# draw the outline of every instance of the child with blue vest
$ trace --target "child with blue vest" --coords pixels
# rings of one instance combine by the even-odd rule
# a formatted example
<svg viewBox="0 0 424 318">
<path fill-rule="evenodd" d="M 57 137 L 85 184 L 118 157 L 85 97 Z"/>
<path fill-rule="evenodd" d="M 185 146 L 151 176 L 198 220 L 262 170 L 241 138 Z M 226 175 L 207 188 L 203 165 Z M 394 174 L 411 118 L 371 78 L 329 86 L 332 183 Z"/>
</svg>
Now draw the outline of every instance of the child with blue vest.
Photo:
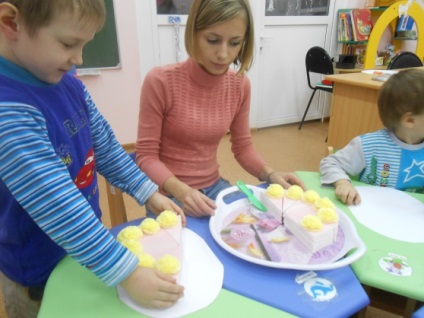
<svg viewBox="0 0 424 318">
<path fill-rule="evenodd" d="M 383 84 L 379 91 L 378 102 L 379 116 L 385 128 L 371 133 L 364 134 L 353 139 L 347 146 L 322 160 L 320 167 L 322 185 L 334 185 L 336 196 L 344 203 L 348 205 L 356 205 L 360 203 L 361 199 L 357 191 L 350 182 L 349 176 L 359 176 L 359 181 L 378 186 L 395 188 L 401 190 L 420 193 L 424 193 L 424 69 L 409 69 L 403 70 L 392 76 Z"/>
<path fill-rule="evenodd" d="M 157 192 L 157 187 L 135 164 L 118 143 L 109 125 L 99 112 L 82 82 L 68 73 L 73 66 L 82 64 L 82 49 L 102 26 L 105 19 L 104 0 L 0 0 L 0 288 L 8 317 L 36 317 L 46 281 L 54 268 L 67 253 L 110 286 L 120 284 L 136 302 L 148 307 L 160 308 L 172 305 L 183 295 L 183 287 L 176 284 L 175 280 L 151 269 L 139 267 L 137 257 L 117 242 L 101 222 L 97 171 L 111 183 L 134 197 L 139 204 L 144 204 L 157 213 L 167 209 L 182 213 L 181 209 L 170 200 Z"/>
</svg>

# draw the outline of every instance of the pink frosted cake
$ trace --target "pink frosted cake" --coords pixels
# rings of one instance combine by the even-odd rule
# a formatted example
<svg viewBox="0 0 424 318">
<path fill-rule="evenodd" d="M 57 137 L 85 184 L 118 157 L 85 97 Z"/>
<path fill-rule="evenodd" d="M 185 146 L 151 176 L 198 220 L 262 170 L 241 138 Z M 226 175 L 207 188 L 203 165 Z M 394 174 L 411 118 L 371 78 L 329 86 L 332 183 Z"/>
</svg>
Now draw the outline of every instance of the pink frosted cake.
<svg viewBox="0 0 424 318">
<path fill-rule="evenodd" d="M 268 189 L 260 194 L 262 201 L 272 215 L 278 220 L 283 220 L 284 226 L 289 231 L 311 251 L 314 252 L 333 244 L 337 238 L 338 222 L 338 215 L 332 202 L 327 198 L 320 198 L 316 192 L 311 190 L 304 192 L 299 186 L 292 186 L 284 192 L 283 198 L 270 197 Z"/>
<path fill-rule="evenodd" d="M 272 184 L 268 186 L 265 192 L 261 192 L 260 195 L 261 202 L 264 204 L 268 211 L 267 212 L 277 220 L 283 223 L 283 217 L 282 213 L 283 207 L 284 189 L 281 185 L 277 184 Z"/>
<path fill-rule="evenodd" d="M 139 257 L 139 266 L 155 268 L 169 275 L 175 275 L 179 273 L 181 266 L 181 262 L 183 254 L 181 240 L 181 232 L 182 228 L 180 216 L 171 211 L 163 211 L 156 219 L 150 218 L 144 219 L 139 226 L 129 226 L 123 229 L 118 235 L 117 240 Z"/>
<path fill-rule="evenodd" d="M 313 206 L 301 200 L 293 200 L 285 198 L 284 201 L 283 212 L 285 221 L 284 226 L 297 238 L 313 252 L 315 252 L 334 243 L 337 237 L 338 221 L 337 213 L 334 209 L 324 208 L 318 210 Z M 322 217 L 321 214 L 326 214 L 328 211 L 329 218 L 327 219 Z"/>
</svg>

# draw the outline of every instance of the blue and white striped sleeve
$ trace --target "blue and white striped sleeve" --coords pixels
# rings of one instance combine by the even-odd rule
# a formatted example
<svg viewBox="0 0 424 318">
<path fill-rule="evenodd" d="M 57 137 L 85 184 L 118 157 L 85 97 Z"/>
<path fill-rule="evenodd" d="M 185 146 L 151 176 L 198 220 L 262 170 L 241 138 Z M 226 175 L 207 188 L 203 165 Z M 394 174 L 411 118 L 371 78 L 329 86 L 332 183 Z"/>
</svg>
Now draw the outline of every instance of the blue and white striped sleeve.
<svg viewBox="0 0 424 318">
<path fill-rule="evenodd" d="M 113 185 L 119 188 L 130 195 L 141 205 L 145 204 L 146 200 L 158 189 L 158 186 L 150 180 L 146 174 L 142 172 L 132 159 L 127 154 L 118 142 L 110 126 L 97 109 L 85 87 L 84 88 L 86 101 L 89 110 L 90 126 L 92 131 L 93 145 L 96 162 L 97 171 L 102 175 Z"/>
<path fill-rule="evenodd" d="M 41 113 L 32 106 L 23 104 L 0 103 L 0 177 L 19 203 L 50 238 L 63 248 L 78 262 L 89 269 L 108 285 L 116 285 L 127 277 L 136 267 L 138 263 L 137 257 L 118 243 L 95 215 L 89 204 L 74 184 L 64 164 L 56 154 L 48 137 L 45 119 Z"/>
</svg>

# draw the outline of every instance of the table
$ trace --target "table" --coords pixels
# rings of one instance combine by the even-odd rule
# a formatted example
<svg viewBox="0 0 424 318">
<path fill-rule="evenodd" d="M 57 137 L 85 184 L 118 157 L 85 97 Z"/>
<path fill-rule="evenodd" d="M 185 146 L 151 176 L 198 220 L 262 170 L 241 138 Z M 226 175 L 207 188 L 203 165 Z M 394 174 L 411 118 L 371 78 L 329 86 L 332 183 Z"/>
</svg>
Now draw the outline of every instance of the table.
<svg viewBox="0 0 424 318">
<path fill-rule="evenodd" d="M 413 243 L 396 240 L 379 234 L 366 227 L 358 222 L 348 207 L 337 200 L 334 193 L 334 188 L 320 188 L 320 176 L 318 172 L 296 172 L 308 188 L 316 190 L 321 196 L 325 196 L 336 202 L 337 207 L 344 212 L 354 223 L 359 235 L 367 247 L 367 251 L 365 255 L 357 261 L 350 265 L 361 283 L 368 286 L 373 287 L 406 297 L 413 302 L 406 306 L 410 306 L 406 310 L 412 311 L 414 306 L 414 300 L 424 301 L 424 243 Z M 407 257 L 408 264 L 413 268 L 411 276 L 395 276 L 388 273 L 381 269 L 377 262 L 383 257 L 387 257 L 390 252 Z M 424 194 L 417 194 L 411 193 L 411 195 L 424 203 Z M 365 184 L 355 181 L 351 181 L 355 185 L 365 185 Z"/>
<path fill-rule="evenodd" d="M 47 284 L 42 304 L 38 318 L 54 318 L 58 317 L 65 318 L 113 318 L 117 317 L 134 318 L 141 318 L 147 317 L 133 310 L 121 301 L 115 288 L 108 287 L 88 270 L 77 263 L 67 255 L 58 265 L 53 272 Z M 185 316 L 192 318 L 208 318 L 225 317 L 226 314 L 237 309 L 242 317 L 248 317 L 253 312 L 259 312 L 265 317 L 287 318 L 296 317 L 289 314 L 239 295 L 235 293 L 222 289 L 216 300 L 208 307 L 195 313 Z"/>
<path fill-rule="evenodd" d="M 360 73 L 349 73 L 325 76 L 326 79 L 333 81 L 333 89 L 332 104 L 330 116 L 327 144 L 336 149 L 343 148 L 350 140 L 359 135 L 364 133 L 374 131 L 383 128 L 381 121 L 378 114 L 377 103 L 378 92 L 382 82 L 371 80 L 373 75 Z"/>
<path fill-rule="evenodd" d="M 415 312 L 414 313 L 412 316 L 412 318 L 424 318 L 424 306 L 422 307 Z"/>
<path fill-rule="evenodd" d="M 252 313 L 261 317 L 293 317 L 292 315 L 304 317 L 316 317 L 320 315 L 327 317 L 348 317 L 358 312 L 369 304 L 369 298 L 349 266 L 338 269 L 317 272 L 319 278 L 325 279 L 333 284 L 337 291 L 336 297 L 327 301 L 314 301 L 305 290 L 303 285 L 296 282 L 298 276 L 305 273 L 304 271 L 288 270 L 265 267 L 242 260 L 227 252 L 216 243 L 209 230 L 209 218 L 195 218 L 187 217 L 187 227 L 202 237 L 224 266 L 224 277 L 223 288 L 216 301 L 208 307 L 189 316 L 190 317 L 213 317 L 226 316 L 237 311 L 237 317 L 251 317 Z M 67 256 L 54 270 L 48 282 L 39 318 L 62 317 L 141 317 L 136 313 L 119 300 L 115 289 L 107 287 L 87 270 L 81 267 Z M 113 228 L 111 232 L 115 235 L 125 226 L 139 224 L 141 220 L 135 220 Z M 244 198 L 242 194 L 233 197 L 234 200 Z"/>
<path fill-rule="evenodd" d="M 349 73 L 343 74 L 327 75 L 325 79 L 333 81 L 333 85 L 332 104 L 330 118 L 327 144 L 336 149 L 342 148 L 353 138 L 364 133 L 373 131 L 384 128 L 378 114 L 377 99 L 379 90 L 383 82 L 372 80 L 373 74 L 358 73 Z M 424 70 L 424 66 L 418 68 Z"/>
<path fill-rule="evenodd" d="M 337 297 L 328 302 L 317 302 L 307 295 L 302 285 L 295 282 L 296 277 L 305 273 L 305 271 L 287 270 L 265 267 L 245 261 L 227 252 L 216 243 L 209 231 L 209 218 L 189 218 L 187 220 L 187 226 L 203 238 L 224 266 L 224 277 L 223 288 L 279 309 L 305 318 L 309 317 L 314 318 L 321 314 L 326 317 L 347 317 L 359 311 L 369 304 L 369 299 L 350 267 L 346 267 L 334 270 L 319 271 L 317 275 L 330 281 L 337 287 Z"/>
<path fill-rule="evenodd" d="M 336 68 L 335 66 L 334 70 L 334 74 L 339 74 L 352 73 L 356 73 L 361 72 L 365 69 L 362 67 L 358 68 L 356 67 L 352 69 Z M 378 70 L 387 70 L 387 66 L 383 66 L 385 65 L 381 66 L 376 66 L 375 69 Z"/>
</svg>

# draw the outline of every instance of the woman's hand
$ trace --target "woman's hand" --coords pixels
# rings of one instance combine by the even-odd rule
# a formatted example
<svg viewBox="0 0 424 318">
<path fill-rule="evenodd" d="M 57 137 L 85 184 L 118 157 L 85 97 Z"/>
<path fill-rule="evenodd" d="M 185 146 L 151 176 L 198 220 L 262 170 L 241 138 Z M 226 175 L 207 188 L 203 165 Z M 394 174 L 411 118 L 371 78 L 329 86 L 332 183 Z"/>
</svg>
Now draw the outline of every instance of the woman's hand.
<svg viewBox="0 0 424 318">
<path fill-rule="evenodd" d="M 198 190 L 193 188 L 182 182 L 175 177 L 170 177 L 164 184 L 164 191 L 168 193 L 178 200 L 181 204 L 182 208 L 187 215 L 195 217 L 210 216 L 214 215 L 214 211 L 216 208 L 215 202 L 211 199 L 202 193 Z"/>
<path fill-rule="evenodd" d="M 354 187 L 349 180 L 339 180 L 334 183 L 335 189 L 335 194 L 336 196 L 339 200 L 347 205 L 358 205 L 361 201 L 360 195 Z"/>
<path fill-rule="evenodd" d="M 185 226 L 186 224 L 186 220 L 185 215 L 183 211 L 177 204 L 167 197 L 163 195 L 158 192 L 155 192 L 154 194 L 147 199 L 146 204 L 151 211 L 158 215 L 160 213 L 164 211 L 165 210 L 170 210 L 175 212 L 181 216 L 182 225 Z"/>
<path fill-rule="evenodd" d="M 266 181 L 271 184 L 272 183 L 280 184 L 283 188 L 287 189 L 288 188 L 292 185 L 298 185 L 304 190 L 306 190 L 306 186 L 304 184 L 294 173 L 289 173 L 276 171 L 272 171 L 274 172 L 269 173 Z"/>
<path fill-rule="evenodd" d="M 176 284 L 176 280 L 172 277 L 165 274 L 161 273 L 154 269 L 138 266 L 132 274 L 120 284 L 127 292 L 130 297 L 137 303 L 145 307 L 152 308 L 166 308 L 171 306 L 179 300 L 184 294 L 184 288 Z"/>
<path fill-rule="evenodd" d="M 177 198 L 182 204 L 183 209 L 187 215 L 195 217 L 210 216 L 214 215 L 216 207 L 215 202 L 211 199 L 199 191 L 193 188 L 189 187 L 182 196 L 181 198 Z"/>
</svg>

